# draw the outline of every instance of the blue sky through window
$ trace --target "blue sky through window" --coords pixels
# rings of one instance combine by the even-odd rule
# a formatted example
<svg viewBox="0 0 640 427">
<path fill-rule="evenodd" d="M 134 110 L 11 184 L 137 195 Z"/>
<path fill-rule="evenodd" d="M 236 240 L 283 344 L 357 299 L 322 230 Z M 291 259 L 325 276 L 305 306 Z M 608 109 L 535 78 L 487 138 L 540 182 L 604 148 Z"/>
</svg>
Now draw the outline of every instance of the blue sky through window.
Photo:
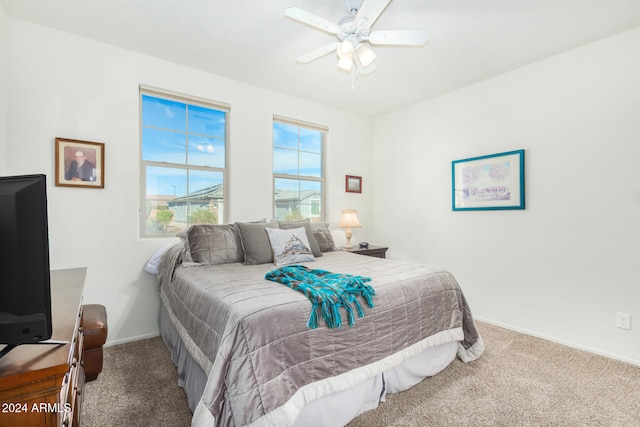
<svg viewBox="0 0 640 427">
<path fill-rule="evenodd" d="M 273 173 L 277 175 L 274 178 L 274 215 L 282 220 L 309 218 L 321 218 L 322 213 L 323 183 L 323 146 L 324 132 L 319 130 L 307 128 L 301 126 L 273 121 Z"/>
<path fill-rule="evenodd" d="M 201 106 L 142 94 L 142 160 L 147 161 L 167 163 L 186 166 L 184 168 L 147 166 L 146 171 L 146 192 L 148 196 L 182 196 L 223 182 L 223 172 L 191 170 L 187 181 L 187 165 L 202 167 L 225 168 L 226 112 Z"/>
<path fill-rule="evenodd" d="M 273 173 L 300 176 L 318 177 L 322 177 L 322 132 L 317 130 L 308 129 L 288 124 L 278 122 L 274 122 L 273 127 L 274 148 L 273 151 Z"/>
</svg>

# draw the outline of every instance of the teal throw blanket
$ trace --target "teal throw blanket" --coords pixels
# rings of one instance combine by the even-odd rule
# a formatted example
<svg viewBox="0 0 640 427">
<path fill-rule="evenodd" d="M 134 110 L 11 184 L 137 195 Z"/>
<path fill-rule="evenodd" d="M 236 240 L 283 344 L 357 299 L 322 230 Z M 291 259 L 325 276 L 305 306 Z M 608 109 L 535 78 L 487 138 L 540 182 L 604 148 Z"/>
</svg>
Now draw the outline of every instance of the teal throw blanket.
<svg viewBox="0 0 640 427">
<path fill-rule="evenodd" d="M 367 277 L 333 273 L 325 270 L 313 270 L 301 265 L 292 265 L 273 270 L 266 274 L 265 279 L 281 283 L 305 294 L 312 304 L 312 310 L 307 324 L 308 328 L 317 328 L 317 312 L 320 311 L 323 318 L 329 328 L 342 328 L 342 319 L 339 308 L 344 307 L 347 313 L 349 324 L 352 328 L 355 322 L 354 307 L 360 317 L 364 316 L 364 311 L 357 297 L 363 297 L 370 308 L 374 308 L 373 297 L 377 293 L 368 283 L 371 279 Z"/>
</svg>

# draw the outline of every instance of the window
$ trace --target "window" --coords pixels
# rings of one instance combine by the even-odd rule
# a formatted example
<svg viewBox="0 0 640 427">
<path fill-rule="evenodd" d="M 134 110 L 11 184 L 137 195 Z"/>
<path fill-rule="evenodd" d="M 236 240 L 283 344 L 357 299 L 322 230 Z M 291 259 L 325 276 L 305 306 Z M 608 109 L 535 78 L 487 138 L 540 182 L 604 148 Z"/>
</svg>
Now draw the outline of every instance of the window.
<svg viewBox="0 0 640 427">
<path fill-rule="evenodd" d="M 282 221 L 305 219 L 324 220 L 324 142 L 327 129 L 319 126 L 278 117 L 274 117 L 273 128 L 273 165 L 274 187 L 274 216 Z"/>
<path fill-rule="evenodd" d="M 141 176 L 143 200 L 141 206 L 141 236 L 161 236 L 172 235 L 192 224 L 199 223 L 219 224 L 224 221 L 226 147 L 228 106 L 198 99 L 193 99 L 148 88 L 140 88 L 141 119 Z"/>
</svg>

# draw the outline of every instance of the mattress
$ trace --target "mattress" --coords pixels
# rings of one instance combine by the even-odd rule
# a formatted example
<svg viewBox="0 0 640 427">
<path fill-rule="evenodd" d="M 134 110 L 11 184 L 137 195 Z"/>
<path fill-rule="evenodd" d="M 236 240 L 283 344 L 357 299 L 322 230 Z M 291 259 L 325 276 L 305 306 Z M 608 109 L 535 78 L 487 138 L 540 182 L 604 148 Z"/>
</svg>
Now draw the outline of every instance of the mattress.
<svg viewBox="0 0 640 427">
<path fill-rule="evenodd" d="M 458 357 L 466 362 L 478 359 L 484 348 L 464 296 L 455 279 L 449 272 L 432 266 L 367 257 L 343 252 L 327 253 L 308 266 L 336 272 L 370 277 L 376 293 L 374 308 L 366 308 L 365 317 L 357 318 L 354 327 L 308 329 L 306 323 L 312 305 L 304 295 L 280 284 L 264 280 L 264 275 L 275 267 L 268 264 L 249 266 L 238 263 L 219 265 L 182 265 L 178 248 L 168 252 L 159 276 L 165 322 L 171 325 L 182 349 L 207 377 L 200 398 L 194 398 L 194 425 L 291 425 L 305 417 L 315 401 L 367 384 L 364 388 L 376 390 L 367 407 L 374 407 L 388 389 L 383 383 L 394 376 L 393 371 L 431 348 L 455 348 Z M 411 381 L 418 381 L 425 375 L 410 373 Z M 398 381 L 399 389 L 406 388 L 404 381 Z"/>
</svg>

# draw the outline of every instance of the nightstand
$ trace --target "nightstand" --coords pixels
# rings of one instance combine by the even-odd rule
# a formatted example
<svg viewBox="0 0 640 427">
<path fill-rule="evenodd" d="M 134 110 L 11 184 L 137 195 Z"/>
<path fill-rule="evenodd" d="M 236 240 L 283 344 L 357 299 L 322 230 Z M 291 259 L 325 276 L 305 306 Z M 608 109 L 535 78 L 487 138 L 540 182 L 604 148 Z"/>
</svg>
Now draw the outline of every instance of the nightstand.
<svg viewBox="0 0 640 427">
<path fill-rule="evenodd" d="M 369 245 L 369 248 L 360 248 L 357 246 L 355 246 L 351 249 L 344 249 L 345 251 L 353 253 L 358 254 L 374 257 L 382 258 L 386 258 L 386 252 L 388 249 L 388 247 Z"/>
</svg>

